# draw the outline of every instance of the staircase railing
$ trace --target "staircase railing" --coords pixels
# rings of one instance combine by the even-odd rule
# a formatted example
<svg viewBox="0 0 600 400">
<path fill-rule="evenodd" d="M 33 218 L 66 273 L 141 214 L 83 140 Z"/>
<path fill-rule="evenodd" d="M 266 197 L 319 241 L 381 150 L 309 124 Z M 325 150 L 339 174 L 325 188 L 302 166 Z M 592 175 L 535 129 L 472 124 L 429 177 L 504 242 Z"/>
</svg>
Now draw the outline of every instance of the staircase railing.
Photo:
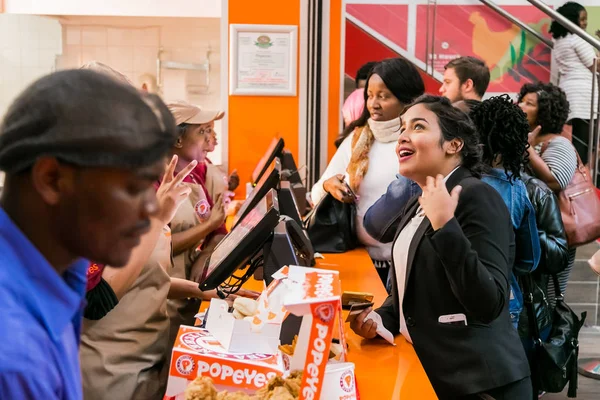
<svg viewBox="0 0 600 400">
<path fill-rule="evenodd" d="M 440 16 L 437 9 L 438 5 L 438 0 L 428 0 L 427 3 L 425 35 L 425 51 L 424 70 L 429 74 L 435 77 L 440 76 L 440 71 L 436 70 L 435 66 L 436 58 L 436 44 L 440 39 L 436 34 L 436 26 L 439 22 Z M 505 10 L 500 7 L 491 0 L 479 0 L 482 4 L 486 6 L 496 14 L 510 22 L 514 25 L 522 30 L 524 35 L 529 35 L 536 41 L 543 44 L 550 52 L 553 47 L 553 42 L 547 37 Z M 527 64 L 535 64 L 537 67 L 546 70 L 550 76 L 550 68 L 534 57 L 528 57 Z M 515 67 L 510 69 L 514 77 L 518 76 L 523 79 L 527 80 L 531 80 L 532 76 L 526 74 L 518 68 Z M 450 3 L 443 3 L 444 7 Z M 455 6 L 462 8 L 459 4 Z"/>
<path fill-rule="evenodd" d="M 545 43 L 548 47 L 553 48 L 553 42 L 539 33 L 529 26 L 521 21 L 517 18 L 491 1 L 487 0 L 478 0 L 482 3 L 503 17 L 535 37 L 541 42 Z"/>
<path fill-rule="evenodd" d="M 600 101 L 596 101 L 597 104 L 593 104 L 596 96 L 594 96 L 600 85 L 598 85 L 598 65 L 600 62 L 600 58 L 594 58 L 592 86 L 591 107 L 589 128 L 588 157 L 588 163 L 591 174 L 595 184 L 599 184 L 597 178 L 599 174 L 598 167 L 599 157 L 598 156 L 598 152 L 600 144 Z"/>
<path fill-rule="evenodd" d="M 543 2 L 539 0 L 526 0 L 531 4 L 550 17 L 558 22 L 571 32 L 581 37 L 598 50 L 600 50 L 600 41 L 595 38 L 577 25 L 573 23 Z"/>
</svg>

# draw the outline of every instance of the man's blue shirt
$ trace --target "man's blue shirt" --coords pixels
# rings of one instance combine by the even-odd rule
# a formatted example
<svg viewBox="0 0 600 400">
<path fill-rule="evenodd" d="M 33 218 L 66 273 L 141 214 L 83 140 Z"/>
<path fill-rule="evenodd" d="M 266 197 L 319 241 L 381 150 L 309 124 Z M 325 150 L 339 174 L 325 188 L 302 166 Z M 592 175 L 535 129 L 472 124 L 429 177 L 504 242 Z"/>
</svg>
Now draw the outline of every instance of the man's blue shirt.
<svg viewBox="0 0 600 400">
<path fill-rule="evenodd" d="M 0 314 L 0 397 L 10 399 L 80 400 L 82 396 L 80 367 L 78 350 L 86 287 L 87 260 L 75 262 L 61 277 L 56 271 L 0 207 Z"/>
</svg>

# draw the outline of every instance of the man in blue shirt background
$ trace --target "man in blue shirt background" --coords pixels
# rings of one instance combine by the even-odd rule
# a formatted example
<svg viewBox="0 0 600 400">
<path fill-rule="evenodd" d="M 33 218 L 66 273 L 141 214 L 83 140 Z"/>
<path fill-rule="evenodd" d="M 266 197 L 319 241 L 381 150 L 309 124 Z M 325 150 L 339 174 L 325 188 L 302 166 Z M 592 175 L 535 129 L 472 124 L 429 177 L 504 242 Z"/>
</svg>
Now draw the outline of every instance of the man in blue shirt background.
<svg viewBox="0 0 600 400">
<path fill-rule="evenodd" d="M 162 175 L 166 155 L 177 137 L 173 118 L 158 96 L 141 93 L 108 77 L 89 70 L 69 70 L 55 73 L 42 78 L 25 90 L 10 108 L 0 128 L 0 170 L 6 172 L 5 186 L 0 201 L 0 329 L 0 397 L 10 399 L 78 399 L 82 397 L 78 347 L 86 283 L 87 259 L 117 267 L 125 265 L 141 237 L 150 228 L 150 218 L 159 210 L 153 183 Z"/>
</svg>

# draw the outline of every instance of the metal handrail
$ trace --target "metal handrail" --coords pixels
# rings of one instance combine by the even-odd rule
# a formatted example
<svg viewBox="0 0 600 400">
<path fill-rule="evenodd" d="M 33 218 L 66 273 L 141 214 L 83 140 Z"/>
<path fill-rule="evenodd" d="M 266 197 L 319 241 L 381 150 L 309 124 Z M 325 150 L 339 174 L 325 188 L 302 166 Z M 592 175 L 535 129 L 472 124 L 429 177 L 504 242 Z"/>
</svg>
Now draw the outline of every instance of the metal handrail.
<svg viewBox="0 0 600 400">
<path fill-rule="evenodd" d="M 600 143 L 600 101 L 598 101 L 596 105 L 594 101 L 596 98 L 595 93 L 598 86 L 598 64 L 600 60 L 599 58 L 595 58 L 592 70 L 593 74 L 592 85 L 591 108 L 589 127 L 588 150 L 588 163 L 590 171 L 594 184 L 596 183 L 596 178 L 598 174 L 598 151 Z"/>
<path fill-rule="evenodd" d="M 592 177 L 595 177 L 596 164 L 594 161 L 594 127 L 595 123 L 594 122 L 597 112 L 595 109 L 595 98 L 594 93 L 596 89 L 597 84 L 597 80 L 596 78 L 598 70 L 598 60 L 599 59 L 595 58 L 592 70 L 593 75 L 592 84 L 592 89 L 590 119 L 589 127 L 588 150 L 588 161 Z"/>
<path fill-rule="evenodd" d="M 435 71 L 435 44 L 436 36 L 437 14 L 437 0 L 433 0 L 434 5 L 433 14 L 432 36 L 431 45 L 431 62 L 432 76 Z"/>
<path fill-rule="evenodd" d="M 429 74 L 433 75 L 435 71 L 435 33 L 437 4 L 437 0 L 427 0 L 425 43 L 425 72 Z M 506 19 L 532 35 L 541 42 L 551 49 L 553 49 L 554 44 L 551 40 L 547 38 L 491 1 L 489 0 L 478 0 L 482 3 L 487 6 L 502 17 Z M 433 6 L 433 10 L 429 9 Z"/>
<path fill-rule="evenodd" d="M 553 42 L 549 39 L 543 36 L 538 32 L 509 13 L 491 1 L 489 0 L 478 0 L 511 22 L 535 37 L 542 42 L 552 49 L 553 47 Z"/>
<path fill-rule="evenodd" d="M 429 38 L 430 28 L 429 30 L 430 19 L 429 14 L 430 16 L 430 1 L 428 0 L 426 10 L 426 35 L 425 44 L 425 59 L 424 57 L 425 65 L 425 71 L 428 75 L 429 73 L 429 58 L 430 58 L 428 53 L 429 49 Z M 432 69 L 431 75 L 433 76 L 433 71 Z"/>
<path fill-rule="evenodd" d="M 558 22 L 571 32 L 579 36 L 590 44 L 598 50 L 600 50 L 600 42 L 581 28 L 551 8 L 542 1 L 538 0 L 526 0 L 531 4 L 550 17 Z"/>
</svg>

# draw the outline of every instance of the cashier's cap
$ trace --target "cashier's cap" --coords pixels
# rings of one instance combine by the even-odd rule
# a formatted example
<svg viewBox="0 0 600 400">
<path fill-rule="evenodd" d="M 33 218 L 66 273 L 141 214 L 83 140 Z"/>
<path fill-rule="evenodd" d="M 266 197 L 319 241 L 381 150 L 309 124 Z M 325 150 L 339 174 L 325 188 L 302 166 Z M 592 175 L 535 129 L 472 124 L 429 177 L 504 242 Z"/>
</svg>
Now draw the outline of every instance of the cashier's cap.
<svg viewBox="0 0 600 400">
<path fill-rule="evenodd" d="M 42 77 L 23 91 L 10 107 L 0 127 L 0 169 L 10 173 L 18 173 L 31 167 L 39 157 L 49 156 L 80 167 L 102 167 L 134 169 L 150 165 L 165 157 L 176 140 L 176 127 L 172 116 L 166 106 L 158 96 L 140 92 L 132 86 L 124 84 L 104 74 L 87 69 L 61 71 Z"/>
<path fill-rule="evenodd" d="M 225 113 L 221 111 L 204 110 L 197 106 L 181 101 L 170 103 L 169 102 L 168 107 L 175 119 L 176 126 L 184 123 L 189 124 L 206 124 L 216 120 L 222 119 Z"/>
</svg>

